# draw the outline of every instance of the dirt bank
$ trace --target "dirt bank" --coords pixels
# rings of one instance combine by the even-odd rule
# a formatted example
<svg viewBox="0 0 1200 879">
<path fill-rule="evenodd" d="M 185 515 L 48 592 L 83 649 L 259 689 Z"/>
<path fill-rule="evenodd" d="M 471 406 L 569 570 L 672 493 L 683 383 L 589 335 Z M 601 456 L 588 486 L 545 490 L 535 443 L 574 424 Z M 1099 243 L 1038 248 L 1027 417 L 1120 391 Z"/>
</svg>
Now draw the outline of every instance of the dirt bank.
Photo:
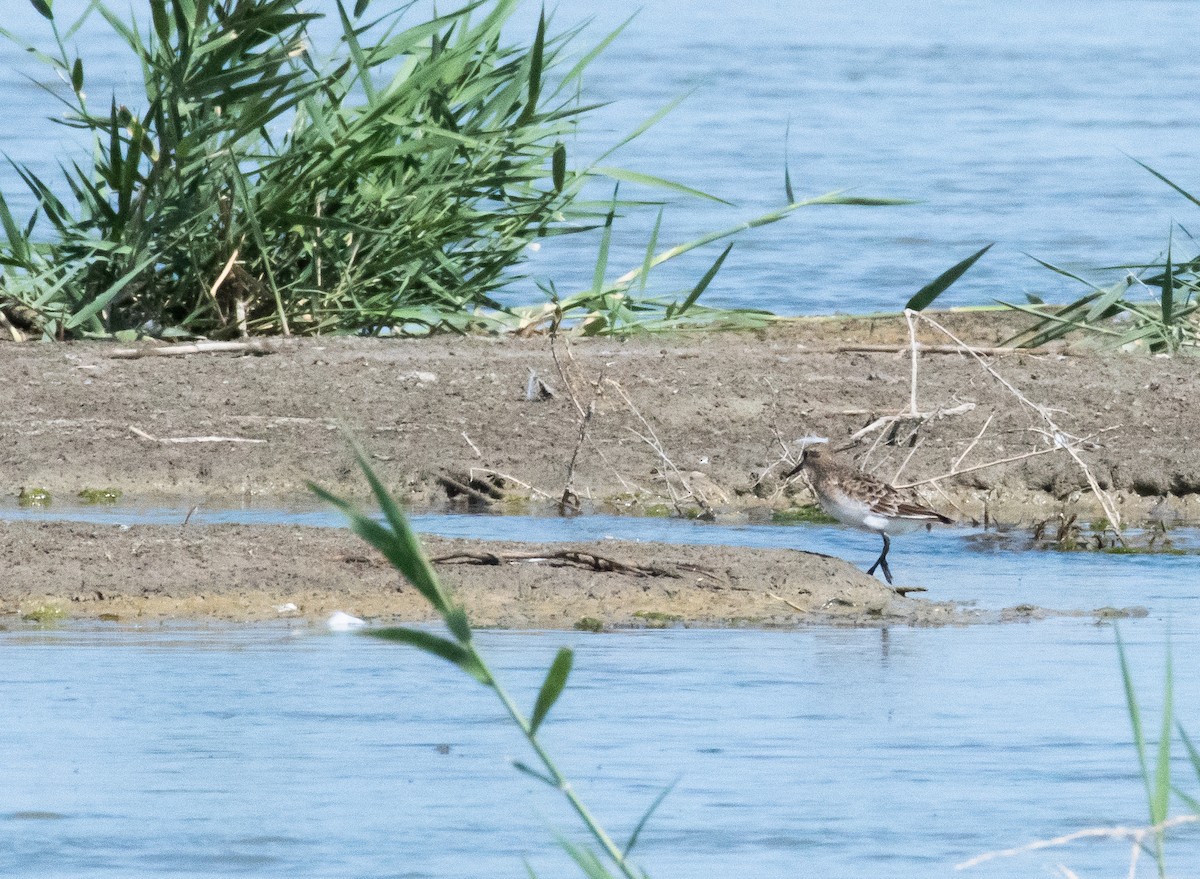
<svg viewBox="0 0 1200 879">
<path fill-rule="evenodd" d="M 477 625 L 513 628 L 595 628 L 706 625 L 790 626 L 813 623 L 844 625 L 948 625 L 1038 618 L 1054 612 L 1026 607 L 990 614 L 896 593 L 845 561 L 807 552 L 719 547 L 687 547 L 617 541 L 549 546 L 429 538 L 425 544 L 441 575 Z M 320 621 L 339 609 L 368 620 L 430 620 L 427 603 L 373 551 L 347 531 L 271 526 L 100 526 L 71 523 L 0 522 L 0 615 L 12 615 L 32 623 L 68 618 L 133 622 L 165 618 L 259 620 L 302 618 Z M 500 565 L 468 563 L 481 559 Z"/>
<path fill-rule="evenodd" d="M 165 496 L 177 503 L 286 502 L 312 480 L 343 494 L 366 495 L 345 436 L 357 439 L 388 487 L 419 509 L 471 504 L 515 511 L 552 508 L 566 493 L 584 509 L 764 521 L 811 501 L 802 483 L 783 484 L 796 437 L 827 435 L 862 467 L 892 482 L 909 483 L 962 472 L 914 487 L 926 500 L 961 521 L 1013 527 L 1072 515 L 1088 523 L 1106 514 L 1089 487 L 1089 473 L 1126 524 L 1200 520 L 1200 416 L 1195 361 L 1061 348 L 1048 352 L 987 354 L 986 367 L 938 330 L 924 326 L 914 402 L 906 323 L 895 318 L 797 320 L 757 333 L 721 333 L 551 342 L 550 338 L 311 339 L 269 343 L 270 353 L 120 359 L 111 343 L 0 344 L 7 395 L 0 417 L 0 494 L 13 504 L 21 487 L 45 488 L 62 504 L 86 488 L 117 488 L 129 499 Z M 115 613 L 271 615 L 275 604 L 295 603 L 314 615 L 335 607 L 374 616 L 419 614 L 404 592 L 377 588 L 391 573 L 340 559 L 365 553 L 309 532 L 206 531 L 204 539 L 164 531 L 94 532 L 74 526 L 19 534 L 8 525 L 1 597 L 9 611 L 45 596 Z M 690 585 L 697 602 L 676 610 L 666 580 L 606 593 L 571 581 L 559 603 L 531 612 L 527 601 L 488 604 L 486 588 L 469 600 L 487 625 L 566 625 L 586 616 L 626 625 L 637 611 L 675 615 L 692 622 L 750 619 L 766 624 L 795 618 L 795 610 L 761 592 Z M 161 542 L 195 568 L 181 593 L 125 593 L 121 583 L 153 573 L 101 548 L 140 536 L 143 555 Z M 687 557 L 740 582 L 757 583 L 759 554 L 781 580 L 801 555 L 691 549 Z M 948 331 L 976 346 L 993 347 L 1019 328 L 1020 315 L 995 312 L 938 315 Z M 870 590 L 853 600 L 861 620 L 886 594 L 849 566 L 839 566 L 835 588 Z M 815 569 L 795 576 L 816 604 L 791 599 L 822 618 L 839 615 L 814 583 L 833 574 Z M 300 542 L 332 555 L 324 566 L 294 565 L 290 554 Z M 52 531 L 57 549 L 43 552 L 55 575 L 19 547 L 44 546 Z M 94 548 L 87 571 L 75 568 L 73 540 Z M 493 571 L 454 569 L 468 593 L 473 576 L 493 584 Z M 287 571 L 312 594 L 294 590 L 278 571 Z"/>
<path fill-rule="evenodd" d="M 811 433 L 842 442 L 878 419 L 910 407 L 910 367 L 903 319 L 801 320 L 760 333 L 719 333 L 628 339 L 576 339 L 567 346 L 539 338 L 324 339 L 291 341 L 265 357 L 224 354 L 115 360 L 113 344 L 0 344 L 0 368 L 8 378 L 6 404 L 0 416 L 0 493 L 14 498 L 21 486 L 45 487 L 61 500 L 86 487 L 118 487 L 128 496 L 164 494 L 180 499 L 282 498 L 302 492 L 310 479 L 344 493 L 364 493 L 342 431 L 359 440 L 386 483 L 421 507 L 470 498 L 455 483 L 475 488 L 477 501 L 502 493 L 510 508 L 561 497 L 566 486 L 593 508 L 659 512 L 707 507 L 718 515 L 764 516 L 805 500 L 802 484 L 781 485 L 786 443 Z M 1052 429 L 1034 406 L 1043 406 L 1063 434 L 1085 439 L 1080 456 L 1129 522 L 1144 520 L 1151 510 L 1195 521 L 1200 480 L 1200 431 L 1195 360 L 1063 351 L 990 357 L 996 376 L 962 353 L 925 353 L 919 360 L 917 409 L 951 413 L 926 420 L 902 419 L 865 433 L 847 454 L 889 481 L 909 482 L 1053 447 Z M 961 519 L 1025 525 L 1069 507 L 1089 519 L 1101 513 L 1079 464 L 1061 450 L 921 486 L 927 497 Z M 1017 328 L 1019 316 L 996 313 L 941 315 L 949 329 L 977 345 L 994 345 Z M 554 391 L 527 399 L 533 375 Z M 948 338 L 923 328 L 926 343 L 946 346 Z M 864 346 L 897 346 L 893 351 L 856 350 Z M 1027 398 L 1022 403 L 997 375 Z"/>
</svg>

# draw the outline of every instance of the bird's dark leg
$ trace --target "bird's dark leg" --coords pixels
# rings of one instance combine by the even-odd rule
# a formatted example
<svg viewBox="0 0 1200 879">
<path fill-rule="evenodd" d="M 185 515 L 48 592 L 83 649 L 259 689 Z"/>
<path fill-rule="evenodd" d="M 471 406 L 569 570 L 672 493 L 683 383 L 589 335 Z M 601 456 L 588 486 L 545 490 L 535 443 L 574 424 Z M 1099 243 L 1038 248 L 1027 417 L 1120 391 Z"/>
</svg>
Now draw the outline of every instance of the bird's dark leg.
<svg viewBox="0 0 1200 879">
<path fill-rule="evenodd" d="M 883 532 L 883 549 L 880 556 L 872 566 L 867 571 L 868 575 L 873 575 L 877 567 L 880 568 L 888 584 L 892 585 L 893 581 L 886 559 L 890 546 L 890 540 L 887 534 Z"/>
</svg>

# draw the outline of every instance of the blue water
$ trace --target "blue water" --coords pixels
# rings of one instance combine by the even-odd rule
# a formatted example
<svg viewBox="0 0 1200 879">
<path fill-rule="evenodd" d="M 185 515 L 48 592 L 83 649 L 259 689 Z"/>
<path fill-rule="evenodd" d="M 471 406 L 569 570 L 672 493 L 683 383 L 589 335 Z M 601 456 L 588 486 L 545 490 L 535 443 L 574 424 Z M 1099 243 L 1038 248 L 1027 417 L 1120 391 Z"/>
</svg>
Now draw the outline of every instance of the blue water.
<svg viewBox="0 0 1200 879">
<path fill-rule="evenodd" d="M 577 648 L 576 674 L 545 730 L 548 745 L 600 816 L 620 837 L 665 784 L 679 783 L 643 837 L 641 861 L 655 877 L 951 876 L 953 864 L 977 854 L 1096 825 L 1140 823 L 1144 810 L 1110 627 L 1085 617 L 965 628 L 803 629 L 796 631 L 667 631 L 605 634 L 482 632 L 480 642 L 526 705 L 557 645 Z M 414 651 L 294 622 L 252 627 L 80 623 L 43 631 L 21 623 L 0 630 L 0 699 L 6 721 L 0 733 L 0 876 L 232 875 L 415 877 L 522 875 L 522 858 L 547 875 L 568 872 L 552 840 L 575 826 L 557 799 L 508 765 L 527 754 L 485 691 Z M 1195 732 L 1200 713 L 1194 684 L 1200 671 L 1200 598 L 1196 597 L 1195 557 L 1013 551 L 956 528 L 897 539 L 890 559 L 899 581 L 928 585 L 930 596 L 995 609 L 1025 602 L 1081 611 L 1107 605 L 1146 607 L 1148 616 L 1121 622 L 1149 730 L 1157 730 L 1165 651 L 1173 647 L 1179 718 Z M 423 533 L 517 539 L 631 539 L 804 548 L 867 564 L 878 550 L 873 537 L 837 527 L 722 526 L 669 520 L 592 516 L 573 519 L 427 515 L 413 518 Z M 186 510 L 117 507 L 34 511 L 5 508 L 3 518 L 74 518 L 113 528 L 137 522 L 180 522 Z M 1111 842 L 1021 857 L 1022 875 L 1063 862 L 1085 876 L 1121 870 L 1125 847 Z M 197 510 L 189 527 L 232 521 L 334 526 L 339 520 L 322 510 Z M 1170 846 L 1176 864 L 1197 863 L 1200 836 L 1184 834 Z M 1013 863 L 999 862 L 968 875 L 1013 876 Z M 1189 766 L 1175 769 L 1185 791 L 1197 792 Z"/>
<path fill-rule="evenodd" d="M 1188 205 L 1121 154 L 1127 151 L 1192 189 L 1200 69 L 1180 47 L 1194 20 L 1193 3 L 1138 0 L 995 5 L 972 0 L 857 4 L 615 0 L 600 10 L 582 0 L 560 0 L 559 23 L 596 14 L 595 36 L 641 8 L 640 15 L 588 76 L 586 97 L 612 101 L 568 148 L 588 157 L 679 93 L 696 92 L 662 124 L 619 154 L 622 165 L 678 179 L 738 203 L 733 209 L 696 201 L 669 206 L 661 240 L 671 244 L 781 206 L 784 128 L 790 118 L 791 176 L 803 195 L 837 188 L 924 200 L 910 208 L 812 208 L 742 239 L 705 298 L 712 304 L 761 306 L 785 313 L 894 309 L 931 276 L 991 240 L 999 244 L 943 301 L 965 305 L 1036 292 L 1060 301 L 1075 291 L 1022 256 L 1023 250 L 1072 268 L 1140 261 L 1161 251 L 1171 219 L 1195 223 Z M 1098 824 L 1142 822 L 1144 813 L 1110 628 L 1087 618 L 962 629 L 675 631 L 604 634 L 482 632 L 480 641 L 527 706 L 557 645 L 577 647 L 576 674 L 544 731 L 551 748 L 601 818 L 622 838 L 663 785 L 680 781 L 642 837 L 641 862 L 656 877 L 899 877 L 1047 875 L 1061 862 L 1082 875 L 1124 875 L 1125 845 L 1091 842 L 954 874 L 952 864 L 975 854 Z M 543 876 L 571 874 L 552 837 L 575 826 L 554 798 L 508 765 L 526 753 L 485 692 L 413 651 L 305 627 L 133 627 L 118 624 L 39 631 L 16 624 L 0 632 L 0 875 L 23 877 L 228 876 L 346 877 L 523 876 L 526 857 Z M 1023 602 L 1067 609 L 1144 605 L 1150 616 L 1120 623 L 1154 731 L 1165 644 L 1173 645 L 1180 717 L 1199 736 L 1200 610 L 1193 557 L 1033 553 L 985 548 L 959 531 L 899 538 L 890 557 L 898 581 L 926 584 L 930 596 L 995 609 Z M 658 520 L 418 518 L 427 533 L 574 539 L 608 536 L 812 549 L 868 564 L 879 550 L 873 537 L 835 528 L 718 527 Z M 52 179 L 70 147 L 66 130 L 40 120 L 54 105 L 20 74 L 41 72 L 8 45 L 0 46 L 0 150 Z M 567 291 L 589 285 L 596 240 L 569 238 L 547 243 L 529 267 Z M 100 26 L 80 33 L 94 103 L 137 81 Z M 638 265 L 652 219 L 632 217 L 618 225 L 613 267 Z M 711 251 L 658 278 L 662 291 L 689 285 L 716 254 Z M 45 33 L 27 3 L 7 3 L 4 24 L 26 34 Z M 1196 833 L 1172 843 L 1180 876 L 1200 861 Z M 21 216 L 31 203 L 6 165 L 0 183 Z M 334 524 L 311 511 L 295 511 L 298 523 Z M 96 521 L 129 521 L 121 511 L 86 513 Z M 1182 766 L 1177 777 L 1194 796 L 1200 786 Z M 198 522 L 225 521 L 230 514 L 200 510 Z M 83 3 L 57 0 L 61 16 Z"/>
<path fill-rule="evenodd" d="M 920 199 L 921 205 L 896 208 L 812 208 L 743 238 L 705 297 L 710 304 L 764 307 L 786 314 L 896 309 L 923 283 L 989 241 L 998 244 L 942 301 L 970 305 L 1035 293 L 1059 302 L 1078 294 L 1078 287 L 1036 266 L 1024 252 L 1073 269 L 1147 261 L 1164 251 L 1169 224 L 1196 225 L 1195 208 L 1135 165 L 1124 153 L 1135 156 L 1195 192 L 1194 147 L 1200 135 L 1194 97 L 1200 89 L 1200 68 L 1181 47 L 1194 19 L 1194 5 L 1184 0 L 1048 0 L 1042 3 L 995 4 L 976 0 L 886 0 L 870 4 L 744 2 L 616 0 L 600 7 L 585 0 L 559 0 L 555 20 L 564 27 L 594 15 L 593 41 L 636 12 L 635 21 L 590 70 L 584 98 L 609 101 L 568 145 L 571 155 L 587 160 L 681 93 L 692 96 L 652 131 L 617 154 L 617 164 L 682 181 L 737 203 L 733 208 L 696 200 L 669 205 L 660 242 L 679 243 L 783 205 L 784 130 L 790 120 L 790 169 L 798 195 L 849 187 L 859 194 Z M 17 49 L 0 44 L 0 150 L 52 178 L 67 149 L 67 131 L 41 120 L 55 105 L 21 75 L 48 78 Z M 92 101 L 104 104 L 115 87 L 126 101 L 138 79 L 99 22 L 80 31 Z M 597 240 L 570 237 L 547 243 L 528 268 L 565 293 L 590 286 Z M 640 265 L 653 220 L 649 213 L 619 221 L 610 264 L 621 270 Z M 660 293 L 691 286 L 718 253 L 713 247 L 651 281 Z M 46 33 L 29 4 L 13 2 L 3 23 L 26 36 Z M 31 203 L 11 169 L 3 167 L 0 185 L 24 215 Z M 539 6 L 528 3 L 513 28 L 531 35 Z M 540 296 L 531 281 L 512 290 L 509 301 L 537 301 Z M 58 0 L 60 18 L 83 7 L 81 0 Z M 331 28 L 316 29 L 317 50 L 327 44 Z M 1179 233 L 1178 252 L 1192 253 L 1186 235 Z M 625 185 L 625 195 L 648 195 Z"/>
<path fill-rule="evenodd" d="M 610 634 L 483 632 L 480 644 L 523 704 L 531 704 L 540 675 L 560 644 L 576 648 L 576 673 L 544 729 L 546 742 L 587 802 L 621 841 L 662 787 L 679 780 L 639 843 L 640 861 L 654 877 L 950 877 L 953 864 L 979 853 L 1112 822 L 1139 824 L 1144 811 L 1110 628 L 1078 620 L 935 630 L 666 631 Z M 43 879 L 88 876 L 486 877 L 524 875 L 523 858 L 543 875 L 575 875 L 552 840 L 556 831 L 578 840 L 574 822 L 552 793 L 512 769 L 510 759 L 530 757 L 485 690 L 410 649 L 306 628 L 111 627 L 0 631 L 0 700 L 6 717 L 0 737 L 0 874 Z M 1093 842 L 977 868 L 969 876 L 1043 875 L 1059 862 L 1085 875 L 1124 875 L 1125 845 Z M 1156 729 L 1166 626 L 1147 619 L 1121 624 L 1150 724 Z M 1181 721 L 1195 732 L 1200 716 L 1192 683 L 1200 671 L 1195 616 L 1171 624 Z M 1176 868 L 1200 863 L 1200 836 L 1183 834 L 1169 846 Z M 1193 795 L 1198 785 L 1182 764 L 1176 776 Z"/>
</svg>

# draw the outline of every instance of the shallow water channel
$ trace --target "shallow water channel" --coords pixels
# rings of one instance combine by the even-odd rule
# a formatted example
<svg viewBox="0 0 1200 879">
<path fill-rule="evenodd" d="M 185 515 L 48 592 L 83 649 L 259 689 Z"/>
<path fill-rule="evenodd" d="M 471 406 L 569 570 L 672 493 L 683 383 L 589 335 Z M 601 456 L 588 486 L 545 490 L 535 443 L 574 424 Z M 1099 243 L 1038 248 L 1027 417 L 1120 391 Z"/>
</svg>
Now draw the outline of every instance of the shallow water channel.
<svg viewBox="0 0 1200 879">
<path fill-rule="evenodd" d="M 550 749 L 606 824 L 622 839 L 663 786 L 679 781 L 639 841 L 640 862 L 653 876 L 862 877 L 999 876 L 1041 874 L 1060 862 L 1082 875 L 1123 875 L 1129 852 L 1122 842 L 1086 842 L 955 872 L 952 865 L 976 854 L 1098 825 L 1142 823 L 1145 810 L 1110 625 L 1074 617 L 1031 623 L 939 629 L 672 630 L 600 634 L 488 631 L 480 640 L 511 689 L 528 703 L 559 644 L 577 649 L 576 672 L 544 731 Z M 97 624 L 40 630 L 14 625 L 0 632 L 0 699 L 6 721 L 0 734 L 0 874 L 18 876 L 230 875 L 419 877 L 524 875 L 523 857 L 543 875 L 571 875 L 553 832 L 574 833 L 575 824 L 551 793 L 511 768 L 509 759 L 529 756 L 486 690 L 412 650 L 292 622 L 255 626 Z M 981 550 L 978 537 L 946 531 L 897 539 L 891 562 L 900 579 L 925 583 L 932 598 L 970 600 L 989 608 L 1027 601 L 1054 607 L 1146 606 L 1150 616 L 1120 622 L 1152 738 L 1157 728 L 1167 642 L 1174 648 L 1177 712 L 1186 728 L 1200 731 L 1200 626 L 1192 558 Z M 424 532 L 547 539 L 609 537 L 812 548 L 868 563 L 877 551 L 874 538 L 831 527 L 710 527 L 694 523 L 595 517 L 565 520 L 427 515 L 417 520 Z M 334 524 L 328 513 L 253 511 L 208 512 L 207 517 Z M 1177 868 L 1200 862 L 1200 833 L 1173 837 L 1167 850 Z M 72 514 L 126 522 L 135 517 L 119 509 Z M 1180 763 L 1176 779 L 1193 795 L 1200 787 L 1190 769 Z M 178 523 L 173 510 L 141 513 Z"/>
</svg>

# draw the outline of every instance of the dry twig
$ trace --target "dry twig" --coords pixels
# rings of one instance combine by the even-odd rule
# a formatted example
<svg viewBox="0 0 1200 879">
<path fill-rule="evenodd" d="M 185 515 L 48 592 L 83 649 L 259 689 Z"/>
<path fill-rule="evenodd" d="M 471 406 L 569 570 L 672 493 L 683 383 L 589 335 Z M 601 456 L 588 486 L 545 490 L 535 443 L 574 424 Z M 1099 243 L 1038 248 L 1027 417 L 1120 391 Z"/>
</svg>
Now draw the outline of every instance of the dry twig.
<svg viewBox="0 0 1200 879">
<path fill-rule="evenodd" d="M 119 348 L 108 352 L 111 358 L 120 359 L 137 359 L 149 356 L 183 356 L 204 353 L 242 353 L 265 354 L 277 353 L 278 346 L 264 339 L 254 339 L 240 342 L 200 341 L 191 343 L 137 348 Z"/>
<path fill-rule="evenodd" d="M 905 412 L 878 418 L 851 436 L 841 448 L 847 448 L 855 444 L 867 435 L 886 426 L 903 421 L 915 420 L 921 422 L 960 415 L 973 411 L 976 407 L 975 402 L 966 402 L 954 407 L 938 409 L 925 412 Z"/>
<path fill-rule="evenodd" d="M 1105 838 L 1130 840 L 1132 847 L 1130 874 L 1131 878 L 1135 873 L 1137 860 L 1142 847 L 1148 837 L 1160 834 L 1165 830 L 1185 824 L 1200 822 L 1200 815 L 1190 814 L 1168 819 L 1156 825 L 1140 827 L 1126 827 L 1122 826 L 1091 828 L 1084 829 L 1051 839 L 1038 840 L 1023 846 L 1002 850 L 987 852 L 955 865 L 955 870 L 964 870 L 988 861 L 1003 857 L 1010 857 L 1034 851 L 1061 846 L 1083 839 Z"/>
<path fill-rule="evenodd" d="M 154 436 L 130 424 L 129 430 L 134 434 L 148 441 L 165 444 L 224 443 L 266 443 L 267 439 L 233 437 L 209 436 L 176 437 L 162 438 Z"/>
<path fill-rule="evenodd" d="M 986 360 L 950 331 L 928 315 L 914 312 L 918 317 L 962 347 L 963 351 L 974 357 L 983 369 L 1004 387 L 1022 404 L 1034 412 L 1045 422 L 1053 438 L 1054 448 L 1062 448 L 1071 456 L 1082 472 L 1092 491 L 1100 503 L 1118 540 L 1124 545 L 1120 514 L 1108 493 L 1101 487 L 1088 466 L 1080 456 L 1076 447 L 1080 440 L 1059 427 L 1052 416 L 1049 408 L 1031 401 L 1006 379 Z"/>
<path fill-rule="evenodd" d="M 695 501 L 708 519 L 715 519 L 715 512 L 708 500 L 701 492 L 696 491 L 690 481 L 683 474 L 667 454 L 663 445 L 653 427 L 636 406 L 620 384 L 614 380 L 609 379 L 605 382 L 614 388 L 630 410 L 646 429 L 648 436 L 642 434 L 632 428 L 626 428 L 632 433 L 652 448 L 658 455 L 666 468 L 676 476 L 685 491 L 683 496 L 677 495 L 669 477 L 665 472 L 663 477 L 673 504 L 679 512 L 683 515 L 682 502 L 690 498 Z"/>
</svg>

